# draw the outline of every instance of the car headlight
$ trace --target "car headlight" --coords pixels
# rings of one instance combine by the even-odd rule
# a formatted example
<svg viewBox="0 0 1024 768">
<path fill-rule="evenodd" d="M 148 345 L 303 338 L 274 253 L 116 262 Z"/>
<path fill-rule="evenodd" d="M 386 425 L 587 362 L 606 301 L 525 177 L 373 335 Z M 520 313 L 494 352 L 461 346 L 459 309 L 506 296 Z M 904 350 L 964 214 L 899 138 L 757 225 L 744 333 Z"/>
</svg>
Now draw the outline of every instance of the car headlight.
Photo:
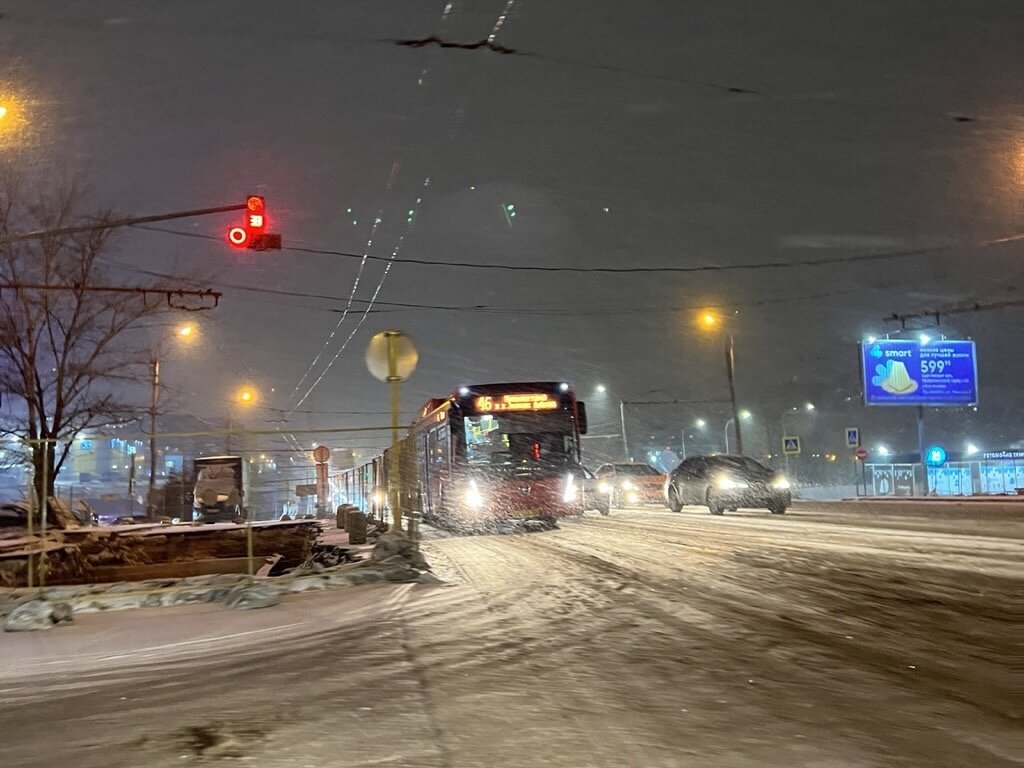
<svg viewBox="0 0 1024 768">
<path fill-rule="evenodd" d="M 464 492 L 464 500 L 469 507 L 480 509 L 484 504 L 484 499 L 475 480 L 470 481 Z"/>
<path fill-rule="evenodd" d="M 610 494 L 612 490 L 612 486 L 606 481 L 601 481 L 598 486 L 599 492 L 605 494 Z"/>
<path fill-rule="evenodd" d="M 634 490 L 636 486 L 631 480 L 627 479 L 622 482 L 622 488 L 625 490 Z"/>
<path fill-rule="evenodd" d="M 717 478 L 716 485 L 720 490 L 732 490 L 747 487 L 747 482 L 736 480 L 730 477 L 724 476 Z"/>
<path fill-rule="evenodd" d="M 773 480 L 771 484 L 774 489 L 783 490 L 790 488 L 790 483 L 787 478 L 783 477 L 778 477 Z"/>
<path fill-rule="evenodd" d="M 562 499 L 564 503 L 569 503 L 575 500 L 577 495 L 575 480 L 571 474 L 566 477 L 566 483 L 563 492 Z"/>
</svg>

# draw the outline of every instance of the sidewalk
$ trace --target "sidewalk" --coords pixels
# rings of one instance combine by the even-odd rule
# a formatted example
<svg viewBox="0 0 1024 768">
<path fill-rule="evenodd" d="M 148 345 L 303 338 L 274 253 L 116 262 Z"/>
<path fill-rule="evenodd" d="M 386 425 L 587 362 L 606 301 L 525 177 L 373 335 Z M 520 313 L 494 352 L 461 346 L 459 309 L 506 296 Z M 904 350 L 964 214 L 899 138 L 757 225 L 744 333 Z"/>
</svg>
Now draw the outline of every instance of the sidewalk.
<svg viewBox="0 0 1024 768">
<path fill-rule="evenodd" d="M 47 693 L 30 685 L 11 687 L 10 683 L 22 680 L 29 684 L 32 677 L 74 672 L 77 681 L 85 671 L 100 674 L 126 666 L 192 660 L 199 656 L 237 652 L 240 657 L 259 644 L 320 633 L 338 626 L 386 618 L 407 601 L 415 588 L 425 588 L 414 584 L 379 583 L 337 590 L 284 595 L 279 606 L 259 610 L 231 611 L 218 604 L 197 604 L 106 613 L 76 614 L 72 625 L 59 625 L 45 632 L 0 633 L 0 683 L 4 700 L 12 694 L 18 699 Z"/>
</svg>

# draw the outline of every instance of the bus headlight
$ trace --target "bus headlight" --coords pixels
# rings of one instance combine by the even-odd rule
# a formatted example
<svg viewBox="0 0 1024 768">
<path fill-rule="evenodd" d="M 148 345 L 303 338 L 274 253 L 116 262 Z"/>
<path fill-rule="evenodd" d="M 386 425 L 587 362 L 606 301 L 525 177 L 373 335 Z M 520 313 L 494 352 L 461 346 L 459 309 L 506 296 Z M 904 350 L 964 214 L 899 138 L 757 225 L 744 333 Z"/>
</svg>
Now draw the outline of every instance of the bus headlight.
<svg viewBox="0 0 1024 768">
<path fill-rule="evenodd" d="M 570 474 L 566 477 L 566 482 L 562 497 L 563 503 L 570 503 L 577 499 L 577 493 L 574 476 Z"/>
<path fill-rule="evenodd" d="M 634 490 L 636 487 L 634 483 L 631 480 L 627 479 L 622 482 L 622 489 L 629 491 Z"/>
<path fill-rule="evenodd" d="M 464 492 L 464 499 L 467 505 L 476 509 L 483 507 L 484 503 L 484 499 L 475 480 L 470 481 Z"/>
<path fill-rule="evenodd" d="M 612 491 L 612 487 L 609 483 L 605 481 L 601 481 L 598 486 L 599 492 L 605 494 L 610 494 Z"/>
</svg>

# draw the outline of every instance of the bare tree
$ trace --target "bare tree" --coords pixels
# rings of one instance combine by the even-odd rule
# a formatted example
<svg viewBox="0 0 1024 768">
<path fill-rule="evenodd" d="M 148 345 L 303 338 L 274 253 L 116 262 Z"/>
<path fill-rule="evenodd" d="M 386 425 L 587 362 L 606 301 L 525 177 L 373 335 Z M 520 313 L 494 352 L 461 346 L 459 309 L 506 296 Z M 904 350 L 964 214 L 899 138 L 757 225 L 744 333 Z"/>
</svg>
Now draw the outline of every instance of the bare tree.
<svg viewBox="0 0 1024 768">
<path fill-rule="evenodd" d="M 54 482 L 77 435 L 86 430 L 131 421 L 146 409 L 131 399 L 143 391 L 134 385 L 147 379 L 152 356 L 147 329 L 172 309 L 164 298 L 142 294 L 95 291 L 93 287 L 114 285 L 101 265 L 101 256 L 110 244 L 110 229 L 99 229 L 83 234 L 51 236 L 0 245 L 0 287 L 0 312 L 0 389 L 8 399 L 0 434 L 23 445 L 32 466 L 36 497 L 41 500 L 53 496 Z M 83 223 L 82 197 L 75 184 L 66 185 L 54 193 L 29 194 L 17 176 L 8 172 L 0 177 L 0 237 L 30 230 L 50 230 Z M 101 213 L 87 218 L 100 222 L 108 219 Z M 146 287 L 167 288 L 151 282 Z"/>
</svg>

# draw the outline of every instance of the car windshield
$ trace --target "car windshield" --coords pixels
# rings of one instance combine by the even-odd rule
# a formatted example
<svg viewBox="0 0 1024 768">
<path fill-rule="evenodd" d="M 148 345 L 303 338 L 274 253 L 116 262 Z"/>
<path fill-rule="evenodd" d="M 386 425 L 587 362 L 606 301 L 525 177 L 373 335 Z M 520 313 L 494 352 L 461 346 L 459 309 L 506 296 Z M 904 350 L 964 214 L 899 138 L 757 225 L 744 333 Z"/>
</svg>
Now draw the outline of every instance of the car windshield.
<svg viewBox="0 0 1024 768">
<path fill-rule="evenodd" d="M 717 469 L 731 471 L 746 475 L 766 475 L 771 473 L 771 470 L 755 460 L 745 456 L 716 456 L 709 459 L 709 468 L 713 470 Z"/>
<path fill-rule="evenodd" d="M 657 476 L 660 474 L 652 467 L 645 464 L 619 464 L 615 466 L 615 472 L 622 475 L 643 476 Z"/>
</svg>

